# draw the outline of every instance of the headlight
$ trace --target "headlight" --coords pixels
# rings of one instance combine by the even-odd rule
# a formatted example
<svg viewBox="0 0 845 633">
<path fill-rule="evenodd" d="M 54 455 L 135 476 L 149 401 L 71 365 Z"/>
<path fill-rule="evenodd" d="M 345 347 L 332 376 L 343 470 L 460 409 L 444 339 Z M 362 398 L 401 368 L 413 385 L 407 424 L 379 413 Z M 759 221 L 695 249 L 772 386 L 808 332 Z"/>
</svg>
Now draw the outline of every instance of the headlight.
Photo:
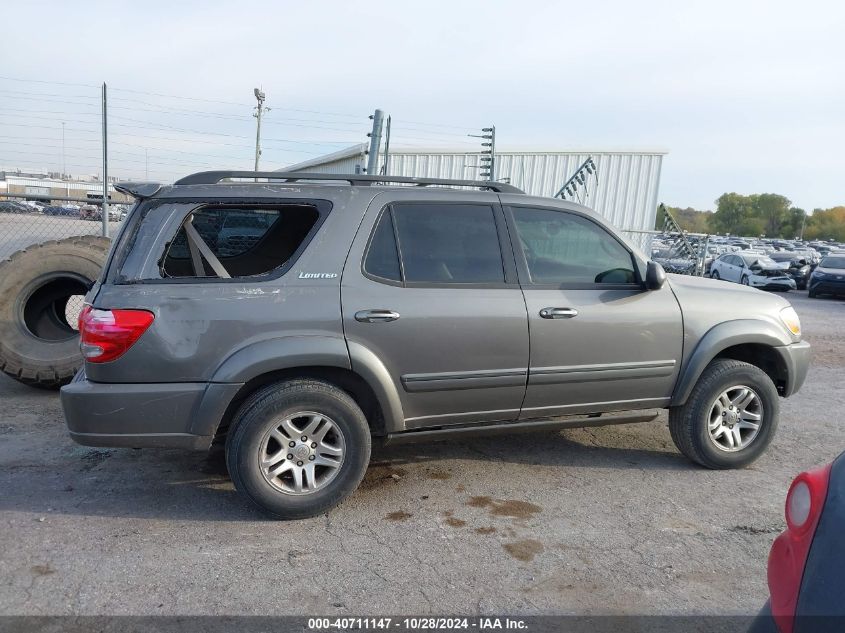
<svg viewBox="0 0 845 633">
<path fill-rule="evenodd" d="M 790 306 L 780 310 L 780 319 L 792 334 L 799 337 L 801 336 L 801 329 L 800 320 L 797 314 L 793 308 Z"/>
<path fill-rule="evenodd" d="M 818 271 L 814 271 L 812 276 L 815 278 L 820 279 L 826 278 L 825 277 L 825 273 Z"/>
</svg>

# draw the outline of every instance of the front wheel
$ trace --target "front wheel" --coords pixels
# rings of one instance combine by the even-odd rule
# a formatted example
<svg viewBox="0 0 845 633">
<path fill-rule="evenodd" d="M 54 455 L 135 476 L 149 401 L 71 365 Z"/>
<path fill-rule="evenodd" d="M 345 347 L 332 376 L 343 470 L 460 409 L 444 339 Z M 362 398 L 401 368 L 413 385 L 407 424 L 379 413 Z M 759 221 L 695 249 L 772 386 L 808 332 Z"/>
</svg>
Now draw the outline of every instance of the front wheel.
<svg viewBox="0 0 845 633">
<path fill-rule="evenodd" d="M 746 286 L 750 285 L 749 279 L 748 276 L 743 275 L 741 279 L 741 284 Z"/>
<path fill-rule="evenodd" d="M 721 279 L 718 271 L 712 271 L 710 274 L 711 278 L 717 280 Z"/>
<path fill-rule="evenodd" d="M 236 415 L 226 443 L 226 460 L 229 473 L 238 492 L 273 517 L 281 519 L 297 519 L 311 517 L 327 511 L 341 502 L 357 488 L 365 473 L 369 461 L 371 446 L 370 430 L 365 417 L 359 406 L 346 392 L 326 382 L 302 379 L 283 382 L 266 387 L 247 399 Z"/>
<path fill-rule="evenodd" d="M 778 424 L 779 404 L 777 391 L 770 377 L 759 368 L 748 363 L 730 359 L 716 359 L 706 367 L 684 405 L 670 409 L 669 424 L 672 439 L 679 450 L 692 461 L 711 469 L 741 468 L 748 465 L 760 457 L 773 439 Z"/>
</svg>

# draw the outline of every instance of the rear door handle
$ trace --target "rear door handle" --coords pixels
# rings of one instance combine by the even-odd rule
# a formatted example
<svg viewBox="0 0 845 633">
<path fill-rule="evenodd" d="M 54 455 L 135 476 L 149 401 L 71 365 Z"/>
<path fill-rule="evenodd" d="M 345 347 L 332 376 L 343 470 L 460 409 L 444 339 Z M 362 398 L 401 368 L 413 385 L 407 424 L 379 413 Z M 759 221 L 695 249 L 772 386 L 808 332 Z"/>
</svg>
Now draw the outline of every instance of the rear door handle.
<svg viewBox="0 0 845 633">
<path fill-rule="evenodd" d="M 572 318 L 578 315 L 578 311 L 576 309 L 568 308 L 558 308 L 551 307 L 547 308 L 541 309 L 539 313 L 542 318 L 549 319 L 567 319 Z"/>
<path fill-rule="evenodd" d="M 385 309 L 375 309 L 371 310 L 365 310 L 354 313 L 356 321 L 370 323 L 389 322 L 394 321 L 400 318 L 400 314 L 394 311 Z"/>
</svg>

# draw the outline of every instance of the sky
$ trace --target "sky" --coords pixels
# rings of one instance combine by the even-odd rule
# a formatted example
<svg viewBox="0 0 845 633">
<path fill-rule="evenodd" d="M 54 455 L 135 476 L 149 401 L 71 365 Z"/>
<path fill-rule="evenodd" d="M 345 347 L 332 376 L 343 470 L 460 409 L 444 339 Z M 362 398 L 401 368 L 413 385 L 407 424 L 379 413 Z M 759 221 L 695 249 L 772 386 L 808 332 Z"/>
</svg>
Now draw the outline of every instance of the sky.
<svg viewBox="0 0 845 633">
<path fill-rule="evenodd" d="M 0 168 L 61 171 L 73 174 L 100 174 L 100 85 L 108 83 L 110 175 L 171 181 L 183 174 L 213 168 L 253 168 L 255 138 L 254 87 L 262 86 L 269 109 L 264 118 L 262 168 L 276 169 L 366 140 L 371 111 L 379 107 L 392 116 L 394 143 L 405 146 L 475 149 L 478 141 L 466 135 L 494 123 L 500 149 L 665 149 L 660 198 L 669 205 L 712 210 L 721 193 L 781 193 L 806 210 L 845 204 L 845 45 L 845 2 L 802 1 L 548 2 L 541 1 L 309 2 L 78 2 L 7 3 L 3 10 L 4 33 L 0 45 Z"/>
</svg>

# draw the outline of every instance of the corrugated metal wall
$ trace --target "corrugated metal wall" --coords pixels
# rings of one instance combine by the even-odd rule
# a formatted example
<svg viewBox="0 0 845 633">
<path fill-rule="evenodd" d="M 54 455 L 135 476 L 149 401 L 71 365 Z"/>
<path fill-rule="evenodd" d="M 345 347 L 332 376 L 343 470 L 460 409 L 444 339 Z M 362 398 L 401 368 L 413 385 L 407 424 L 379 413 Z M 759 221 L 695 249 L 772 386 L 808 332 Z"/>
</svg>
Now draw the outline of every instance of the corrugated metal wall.
<svg viewBox="0 0 845 633">
<path fill-rule="evenodd" d="M 497 153 L 496 177 L 500 180 L 509 177 L 510 183 L 533 195 L 553 196 L 587 158 L 592 157 L 598 173 L 588 177 L 586 197 L 580 186 L 581 203 L 593 209 L 627 234 L 636 243 L 642 247 L 646 246 L 639 232 L 654 229 L 663 152 L 625 151 L 570 152 L 513 152 L 501 151 Z M 481 154 L 443 151 L 413 151 L 398 149 L 389 153 L 389 175 L 471 180 L 478 179 Z M 355 166 L 366 162 L 362 151 L 353 155 L 346 151 L 298 164 L 284 170 L 326 173 L 355 173 Z M 382 154 L 379 166 L 385 161 Z"/>
<path fill-rule="evenodd" d="M 312 166 L 298 171 L 306 171 L 314 173 L 324 173 L 351 174 L 360 173 L 366 166 L 366 158 L 362 155 L 349 157 L 322 164 Z M 356 166 L 360 166 L 360 170 L 356 172 Z"/>
<path fill-rule="evenodd" d="M 622 230 L 653 230 L 656 212 L 662 157 L 663 153 L 611 152 L 551 152 L 547 153 L 511 152 L 497 152 L 496 179 L 509 178 L 512 184 L 533 195 L 552 196 L 589 156 L 598 167 L 597 174 L 589 177 L 586 197 L 582 197 L 581 202 L 596 211 Z M 396 153 L 389 156 L 389 171 L 391 175 L 420 176 L 460 179 L 477 179 L 480 154 L 474 153 Z"/>
<path fill-rule="evenodd" d="M 324 157 L 311 160 L 305 161 L 284 169 L 283 171 L 301 171 L 315 173 L 354 174 L 364 172 L 367 162 L 367 158 L 365 154 L 365 147 L 363 144 L 360 148 L 356 147 L 349 148 L 349 150 L 328 155 Z"/>
</svg>

